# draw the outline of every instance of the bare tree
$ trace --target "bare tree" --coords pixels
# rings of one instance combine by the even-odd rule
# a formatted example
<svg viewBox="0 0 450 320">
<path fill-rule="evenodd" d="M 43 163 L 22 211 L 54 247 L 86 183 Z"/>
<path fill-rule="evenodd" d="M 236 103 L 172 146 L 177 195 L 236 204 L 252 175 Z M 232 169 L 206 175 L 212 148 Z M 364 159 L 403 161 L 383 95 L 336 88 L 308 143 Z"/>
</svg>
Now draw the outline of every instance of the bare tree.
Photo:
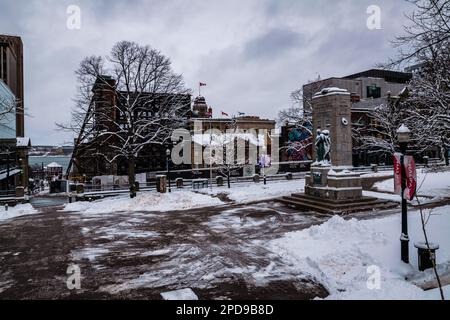
<svg viewBox="0 0 450 320">
<path fill-rule="evenodd" d="M 405 0 L 415 5 L 415 9 L 411 14 L 405 15 L 409 21 L 409 24 L 404 26 L 404 34 L 395 38 L 393 43 L 398 50 L 398 55 L 389 62 L 388 67 L 398 66 L 403 64 L 420 63 L 433 58 L 438 50 L 448 45 L 450 40 L 450 0 Z"/>
<path fill-rule="evenodd" d="M 195 142 L 200 144 L 206 148 L 205 158 L 205 162 L 211 165 L 215 165 L 219 174 L 227 179 L 227 184 L 228 188 L 231 188 L 231 178 L 234 173 L 242 169 L 249 161 L 246 157 L 246 142 L 255 144 L 254 140 L 259 139 L 256 136 L 237 129 L 237 121 L 233 118 L 226 126 L 226 132 L 221 132 L 217 129 L 213 129 L 208 133 L 194 137 Z M 251 157 L 251 151 L 249 151 L 249 158 Z"/>
<path fill-rule="evenodd" d="M 0 96 L 0 122 L 4 125 L 11 125 L 15 126 L 15 120 L 11 122 L 11 116 L 16 114 L 15 113 L 17 102 L 13 97 L 9 98 Z"/>
<path fill-rule="evenodd" d="M 449 64 L 450 58 L 450 47 L 440 50 L 438 54 L 431 60 L 424 62 L 420 74 L 413 79 L 410 84 L 411 91 L 409 97 L 405 102 L 405 106 L 409 111 L 415 122 L 420 125 L 420 132 L 423 133 L 419 135 L 421 145 L 438 147 L 442 149 L 442 154 L 445 158 L 447 166 L 448 164 L 448 150 L 450 150 L 450 68 Z"/>
<path fill-rule="evenodd" d="M 408 113 L 404 106 L 403 101 L 408 93 L 405 88 L 403 97 L 388 97 L 387 101 L 377 106 L 364 117 L 356 120 L 352 125 L 352 135 L 355 142 L 354 147 L 357 150 L 368 150 L 369 153 L 395 153 L 398 148 L 397 133 L 398 128 L 404 123 L 415 135 L 416 131 L 416 126 L 412 118 Z"/>
<path fill-rule="evenodd" d="M 416 6 L 414 12 L 407 16 L 410 22 L 404 29 L 404 34 L 396 38 L 394 43 L 398 50 L 398 55 L 389 62 L 388 67 L 397 67 L 407 64 L 418 64 L 420 69 L 409 85 L 410 94 L 404 103 L 411 125 L 415 125 L 413 141 L 417 146 L 439 146 L 443 148 L 444 157 L 446 156 L 449 148 L 450 136 L 450 69 L 449 65 L 450 53 L 450 0 L 408 0 Z M 421 222 L 427 248 L 431 252 L 426 227 L 429 218 L 421 211 Z M 444 299 L 441 284 L 435 263 L 433 267 L 440 291 L 442 299 Z M 448 165 L 448 156 L 446 160 Z"/>
<path fill-rule="evenodd" d="M 446 156 L 450 147 L 450 109 L 450 68 L 448 62 L 450 58 L 450 30 L 449 26 L 450 6 L 450 0 L 406 0 L 415 6 L 414 11 L 407 16 L 409 24 L 404 27 L 404 34 L 394 39 L 394 45 L 398 49 L 398 53 L 385 67 L 389 68 L 400 67 L 406 64 L 417 64 L 418 70 L 414 75 L 407 88 L 407 94 L 398 102 L 385 104 L 375 109 L 370 115 L 377 126 L 373 128 L 367 137 L 362 137 L 357 125 L 353 136 L 364 146 L 372 147 L 376 151 L 380 149 L 393 152 L 396 148 L 394 129 L 404 123 L 412 130 L 412 144 L 417 152 L 422 152 L 431 147 L 443 148 L 442 154 Z"/>
<path fill-rule="evenodd" d="M 278 122 L 281 124 L 287 124 L 303 131 L 307 133 L 308 136 L 313 137 L 312 127 L 312 101 L 314 94 L 322 90 L 324 85 L 321 81 L 320 75 L 314 80 L 308 81 L 308 85 L 296 90 L 291 93 L 291 98 L 293 105 L 289 108 L 281 110 L 278 114 Z M 308 148 L 312 146 L 312 138 L 305 141 L 290 141 L 286 146 L 282 146 L 281 149 L 290 150 L 297 152 Z"/>
<path fill-rule="evenodd" d="M 91 156 L 101 156 L 110 164 L 115 163 L 119 159 L 125 159 L 128 165 L 128 175 L 131 197 L 135 196 L 135 161 L 143 149 L 151 145 L 164 145 L 168 143 L 173 129 L 183 126 L 190 108 L 190 99 L 186 101 L 186 96 L 190 94 L 190 90 L 186 89 L 181 75 L 175 74 L 172 70 L 170 60 L 158 51 L 129 41 L 120 41 L 112 49 L 109 57 L 91 57 L 84 59 L 76 73 L 79 81 L 78 95 L 75 101 L 76 105 L 72 113 L 72 122 L 68 125 L 59 125 L 60 128 L 68 129 L 78 134 L 77 147 L 86 150 L 96 150 Z M 101 101 L 105 96 L 100 96 L 100 101 L 95 98 L 97 88 L 101 91 L 110 91 L 114 97 L 112 105 Z M 111 73 L 112 77 L 104 76 Z"/>
</svg>

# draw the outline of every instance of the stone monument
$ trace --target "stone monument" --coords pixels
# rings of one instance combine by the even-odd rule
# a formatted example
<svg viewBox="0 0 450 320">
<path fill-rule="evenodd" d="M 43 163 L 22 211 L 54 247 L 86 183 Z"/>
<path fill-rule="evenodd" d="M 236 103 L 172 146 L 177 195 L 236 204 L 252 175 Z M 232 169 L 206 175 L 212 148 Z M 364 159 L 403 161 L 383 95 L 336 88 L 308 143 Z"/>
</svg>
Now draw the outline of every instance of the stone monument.
<svg viewBox="0 0 450 320">
<path fill-rule="evenodd" d="M 362 180 L 359 174 L 352 171 L 352 146 L 351 123 L 351 105 L 350 94 L 346 89 L 332 88 L 326 88 L 314 95 L 312 103 L 312 110 L 313 126 L 316 130 L 313 139 L 315 143 L 314 154 L 316 160 L 311 166 L 311 170 L 305 177 L 305 194 L 294 194 L 290 197 L 283 197 L 280 201 L 286 204 L 311 209 L 322 212 L 342 213 L 360 210 L 367 210 L 379 207 L 390 207 L 394 205 L 385 201 L 363 196 Z"/>
<path fill-rule="evenodd" d="M 326 88 L 314 95 L 312 105 L 312 109 L 313 127 L 317 129 L 315 133 L 315 152 L 316 160 L 311 166 L 311 170 L 310 174 L 306 175 L 305 193 L 312 196 L 336 200 L 359 199 L 362 197 L 362 190 L 361 179 L 359 174 L 347 170 L 352 168 L 352 146 L 351 125 L 350 121 L 351 115 L 351 109 L 350 94 L 346 89 L 332 88 Z"/>
</svg>

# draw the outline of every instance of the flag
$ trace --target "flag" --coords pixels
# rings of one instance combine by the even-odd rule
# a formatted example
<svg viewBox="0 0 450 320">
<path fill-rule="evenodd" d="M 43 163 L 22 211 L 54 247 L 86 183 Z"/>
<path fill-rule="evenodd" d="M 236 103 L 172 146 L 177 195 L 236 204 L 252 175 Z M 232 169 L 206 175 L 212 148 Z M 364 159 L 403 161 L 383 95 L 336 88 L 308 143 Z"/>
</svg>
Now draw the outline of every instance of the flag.
<svg viewBox="0 0 450 320">
<path fill-rule="evenodd" d="M 395 153 L 393 157 L 394 169 L 394 193 L 397 194 L 401 194 L 401 178 L 402 180 L 401 173 L 401 156 L 403 156 L 399 153 Z"/>
<path fill-rule="evenodd" d="M 404 164 L 406 176 L 406 186 L 405 191 L 404 198 L 410 201 L 413 200 L 414 197 L 416 193 L 417 183 L 417 179 L 416 168 L 414 160 L 415 159 L 411 156 L 404 156 Z"/>
<path fill-rule="evenodd" d="M 229 114 L 225 113 L 226 112 L 221 111 L 221 113 L 224 117 L 225 116 L 229 117 Z"/>
<path fill-rule="evenodd" d="M 201 87 L 202 86 L 206 86 L 206 83 L 199 82 L 199 86 Z"/>
</svg>

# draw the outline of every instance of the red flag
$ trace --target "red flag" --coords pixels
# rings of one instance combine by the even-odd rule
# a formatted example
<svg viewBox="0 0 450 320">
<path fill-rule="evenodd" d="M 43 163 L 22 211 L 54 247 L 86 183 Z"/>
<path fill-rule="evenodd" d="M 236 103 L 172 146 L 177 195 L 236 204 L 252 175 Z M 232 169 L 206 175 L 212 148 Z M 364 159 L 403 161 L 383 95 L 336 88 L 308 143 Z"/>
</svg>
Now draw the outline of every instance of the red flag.
<svg viewBox="0 0 450 320">
<path fill-rule="evenodd" d="M 404 156 L 404 168 L 406 175 L 406 187 L 403 195 L 402 196 L 406 199 L 411 201 L 414 197 L 416 192 L 417 184 L 417 177 L 415 164 L 414 160 L 412 156 Z M 393 158 L 394 160 L 394 192 L 401 195 L 402 171 L 400 160 L 402 155 L 399 153 L 395 153 Z"/>
<path fill-rule="evenodd" d="M 227 117 L 230 115 L 224 112 L 222 110 L 221 113 L 223 116 L 227 116 Z"/>
<path fill-rule="evenodd" d="M 206 86 L 206 83 L 199 82 L 199 86 L 201 87 L 202 86 Z"/>
<path fill-rule="evenodd" d="M 399 153 L 395 153 L 393 157 L 394 163 L 394 190 L 395 194 L 401 194 L 401 166 L 400 162 L 401 154 Z"/>
<path fill-rule="evenodd" d="M 417 184 L 417 177 L 415 164 L 414 159 L 412 156 L 405 156 L 404 161 L 405 170 L 406 174 L 406 185 L 404 197 L 408 200 L 412 201 L 414 197 L 416 192 Z"/>
</svg>

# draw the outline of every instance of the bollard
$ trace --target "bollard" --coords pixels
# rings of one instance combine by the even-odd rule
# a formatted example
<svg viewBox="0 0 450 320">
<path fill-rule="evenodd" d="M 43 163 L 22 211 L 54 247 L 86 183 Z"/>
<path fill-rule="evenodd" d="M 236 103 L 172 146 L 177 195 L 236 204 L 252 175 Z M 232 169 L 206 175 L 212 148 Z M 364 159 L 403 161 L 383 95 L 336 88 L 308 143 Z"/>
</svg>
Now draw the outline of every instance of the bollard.
<svg viewBox="0 0 450 320">
<path fill-rule="evenodd" d="M 438 244 L 428 243 L 429 247 L 429 250 L 425 242 L 419 242 L 414 244 L 414 245 L 418 250 L 418 267 L 419 271 L 424 271 L 428 269 L 433 268 L 433 264 L 434 266 L 436 262 L 436 250 L 440 249 Z"/>
<path fill-rule="evenodd" d="M 159 175 L 157 176 L 156 177 L 156 186 L 157 192 L 162 193 L 166 193 L 167 191 L 167 176 L 165 175 Z"/>
<path fill-rule="evenodd" d="M 224 185 L 224 181 L 222 176 L 217 176 L 216 178 L 216 182 L 217 186 L 222 186 Z"/>
</svg>

